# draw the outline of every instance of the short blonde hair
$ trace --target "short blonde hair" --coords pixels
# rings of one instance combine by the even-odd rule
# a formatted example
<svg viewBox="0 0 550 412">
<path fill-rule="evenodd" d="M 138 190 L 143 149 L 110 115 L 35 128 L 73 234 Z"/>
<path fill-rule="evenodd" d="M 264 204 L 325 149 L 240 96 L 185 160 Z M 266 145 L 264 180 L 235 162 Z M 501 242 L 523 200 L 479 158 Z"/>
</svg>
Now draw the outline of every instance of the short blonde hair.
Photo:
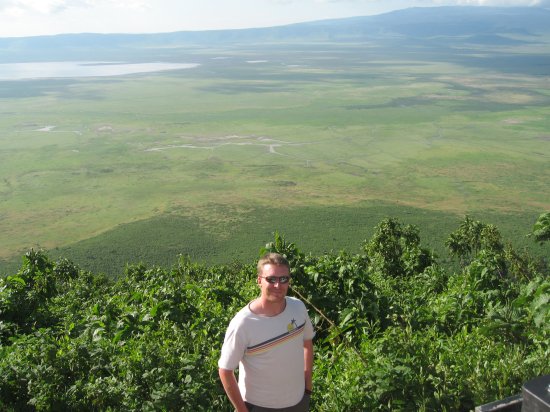
<svg viewBox="0 0 550 412">
<path fill-rule="evenodd" d="M 278 253 L 268 253 L 263 256 L 259 259 L 257 266 L 257 273 L 259 277 L 262 274 L 263 266 L 267 264 L 270 264 L 278 266 L 285 266 L 290 272 L 290 265 L 287 259 L 282 255 Z"/>
</svg>

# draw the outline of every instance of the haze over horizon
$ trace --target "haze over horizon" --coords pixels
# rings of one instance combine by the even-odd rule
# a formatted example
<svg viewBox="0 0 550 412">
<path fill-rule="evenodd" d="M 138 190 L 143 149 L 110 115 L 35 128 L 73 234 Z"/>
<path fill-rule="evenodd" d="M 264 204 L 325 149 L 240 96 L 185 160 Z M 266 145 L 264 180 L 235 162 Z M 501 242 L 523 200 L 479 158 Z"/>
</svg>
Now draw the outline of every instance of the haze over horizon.
<svg viewBox="0 0 550 412">
<path fill-rule="evenodd" d="M 195 31 L 268 27 L 311 21 L 381 14 L 396 10 L 413 7 L 458 6 L 529 7 L 550 7 L 550 0 L 355 0 L 204 0 L 200 1 L 152 0 L 0 0 L 0 37 L 21 37 L 76 33 L 154 33 L 184 31 Z"/>
</svg>

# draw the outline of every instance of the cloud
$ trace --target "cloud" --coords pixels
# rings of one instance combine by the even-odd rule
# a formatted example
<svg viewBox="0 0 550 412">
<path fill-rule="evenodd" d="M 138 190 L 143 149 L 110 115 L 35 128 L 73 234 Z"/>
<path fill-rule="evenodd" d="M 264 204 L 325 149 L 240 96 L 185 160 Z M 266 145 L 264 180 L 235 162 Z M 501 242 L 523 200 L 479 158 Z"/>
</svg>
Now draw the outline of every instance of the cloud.
<svg viewBox="0 0 550 412">
<path fill-rule="evenodd" d="M 49 14 L 61 11 L 67 8 L 70 3 L 74 3 L 75 1 L 64 0 L 2 0 L 0 3 L 0 11 L 7 11 L 25 13 L 30 13 Z M 76 0 L 77 3 L 81 1 Z"/>
<path fill-rule="evenodd" d="M 38 14 L 54 14 L 63 12 L 70 9 L 77 9 L 103 7 L 111 7 L 127 9 L 143 9 L 147 8 L 148 0 L 0 0 L 0 12 L 5 12 L 9 14 L 18 15 L 27 13 Z"/>
</svg>

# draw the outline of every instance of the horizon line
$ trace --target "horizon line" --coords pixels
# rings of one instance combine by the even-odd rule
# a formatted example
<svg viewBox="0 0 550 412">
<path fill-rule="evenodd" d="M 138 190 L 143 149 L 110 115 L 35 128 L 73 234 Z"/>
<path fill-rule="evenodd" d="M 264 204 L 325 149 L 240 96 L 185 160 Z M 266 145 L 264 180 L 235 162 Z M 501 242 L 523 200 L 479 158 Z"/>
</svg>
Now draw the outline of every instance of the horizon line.
<svg viewBox="0 0 550 412">
<path fill-rule="evenodd" d="M 521 6 L 499 6 L 477 5 L 444 5 L 440 6 L 421 6 L 407 7 L 374 14 L 353 15 L 345 17 L 326 18 L 310 20 L 305 20 L 297 22 L 262 26 L 255 26 L 235 28 L 228 28 L 189 30 L 184 29 L 164 32 L 150 32 L 146 31 L 142 32 L 95 32 L 91 31 L 77 32 L 67 32 L 44 34 L 26 35 L 4 36 L 0 35 L 0 39 L 25 39 L 43 37 L 74 36 L 85 35 L 111 36 L 115 35 L 128 36 L 151 35 L 163 35 L 181 33 L 197 33 L 214 32 L 235 31 L 254 30 L 269 29 L 306 24 L 341 20 L 381 16 L 407 10 L 419 9 L 468 8 L 472 9 L 476 8 L 479 9 L 483 8 L 488 9 L 540 9 L 550 11 L 550 7 L 537 5 Z"/>
</svg>

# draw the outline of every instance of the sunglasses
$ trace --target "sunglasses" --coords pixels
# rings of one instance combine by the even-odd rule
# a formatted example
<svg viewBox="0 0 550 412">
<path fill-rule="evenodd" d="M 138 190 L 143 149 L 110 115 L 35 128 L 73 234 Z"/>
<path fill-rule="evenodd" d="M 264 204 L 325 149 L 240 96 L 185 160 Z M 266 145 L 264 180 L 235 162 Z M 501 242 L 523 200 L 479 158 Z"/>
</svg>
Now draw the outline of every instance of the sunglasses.
<svg viewBox="0 0 550 412">
<path fill-rule="evenodd" d="M 277 283 L 284 284 L 288 283 L 290 281 L 291 277 L 289 276 L 279 276 L 281 277 L 273 276 L 266 276 L 268 277 L 259 276 L 264 279 L 268 282 L 268 283 L 273 284 Z"/>
</svg>

